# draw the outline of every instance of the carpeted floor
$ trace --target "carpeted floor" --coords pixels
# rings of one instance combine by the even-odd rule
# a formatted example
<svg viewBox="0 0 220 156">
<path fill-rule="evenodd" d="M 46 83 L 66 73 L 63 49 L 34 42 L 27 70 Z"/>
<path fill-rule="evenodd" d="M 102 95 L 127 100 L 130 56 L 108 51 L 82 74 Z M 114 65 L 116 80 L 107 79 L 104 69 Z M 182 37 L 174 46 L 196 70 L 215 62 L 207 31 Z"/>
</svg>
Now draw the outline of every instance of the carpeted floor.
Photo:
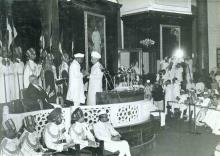
<svg viewBox="0 0 220 156">
<path fill-rule="evenodd" d="M 193 128 L 190 124 L 185 122 L 181 120 L 171 120 L 166 123 L 166 125 L 165 129 L 158 131 L 158 133 L 152 149 L 145 151 L 143 151 L 141 155 L 138 156 L 211 156 L 215 155 L 213 154 L 215 147 L 218 142 L 220 142 L 220 136 L 216 136 L 212 134 L 210 129 L 203 127 L 201 127 L 197 128 L 197 132 L 199 132 L 202 134 L 195 134 L 191 132 L 195 132 Z"/>
</svg>

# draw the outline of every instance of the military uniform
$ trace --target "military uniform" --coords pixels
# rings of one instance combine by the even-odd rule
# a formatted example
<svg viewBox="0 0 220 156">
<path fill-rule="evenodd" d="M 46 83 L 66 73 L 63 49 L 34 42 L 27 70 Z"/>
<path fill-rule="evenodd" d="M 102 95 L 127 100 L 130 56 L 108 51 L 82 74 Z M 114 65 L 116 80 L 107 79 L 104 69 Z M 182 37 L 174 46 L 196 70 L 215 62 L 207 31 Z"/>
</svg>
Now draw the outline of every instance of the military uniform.
<svg viewBox="0 0 220 156">
<path fill-rule="evenodd" d="M 80 144 L 80 147 L 81 149 L 85 147 L 89 146 L 88 140 L 93 141 L 95 141 L 95 139 L 93 135 L 90 131 L 88 124 L 84 123 L 86 122 L 81 123 L 79 122 L 75 122 L 70 128 L 69 133 L 71 138 L 76 144 Z"/>
</svg>

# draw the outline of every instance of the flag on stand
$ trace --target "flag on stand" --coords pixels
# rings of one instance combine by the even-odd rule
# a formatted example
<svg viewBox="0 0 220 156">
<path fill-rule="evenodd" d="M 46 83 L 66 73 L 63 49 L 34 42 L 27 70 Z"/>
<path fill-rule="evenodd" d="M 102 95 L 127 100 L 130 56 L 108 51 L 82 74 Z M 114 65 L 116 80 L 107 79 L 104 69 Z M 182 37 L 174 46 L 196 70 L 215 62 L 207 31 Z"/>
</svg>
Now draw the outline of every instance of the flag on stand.
<svg viewBox="0 0 220 156">
<path fill-rule="evenodd" d="M 62 55 L 63 55 L 61 42 L 59 42 L 59 50 L 61 54 Z"/>
<path fill-rule="evenodd" d="M 73 57 L 74 47 L 74 41 L 72 39 L 71 48 L 72 55 Z"/>
<path fill-rule="evenodd" d="M 16 28 L 15 28 L 12 20 L 12 26 L 10 25 L 9 20 L 7 17 L 6 22 L 7 26 L 8 38 L 8 49 L 9 49 L 14 39 L 16 38 L 17 34 Z"/>
<path fill-rule="evenodd" d="M 12 38 L 13 38 L 12 34 L 12 30 L 10 25 L 9 22 L 8 18 L 6 19 L 7 29 L 8 37 L 8 41 L 7 46 L 8 44 L 8 49 L 9 49 L 12 42 Z"/>
<path fill-rule="evenodd" d="M 50 52 L 51 52 L 52 46 L 52 34 L 50 37 L 50 43 L 49 44 L 50 48 Z"/>
<path fill-rule="evenodd" d="M 44 49 L 45 47 L 45 39 L 43 35 L 41 35 L 40 38 L 40 45 L 41 49 Z"/>
</svg>

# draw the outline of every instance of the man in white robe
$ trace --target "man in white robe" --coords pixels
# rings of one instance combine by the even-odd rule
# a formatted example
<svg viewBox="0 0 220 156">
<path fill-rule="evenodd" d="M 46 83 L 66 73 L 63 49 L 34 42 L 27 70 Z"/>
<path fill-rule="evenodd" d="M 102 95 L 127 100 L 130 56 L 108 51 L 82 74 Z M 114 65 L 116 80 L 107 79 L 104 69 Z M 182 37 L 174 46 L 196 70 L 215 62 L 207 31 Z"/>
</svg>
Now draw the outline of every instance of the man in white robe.
<svg viewBox="0 0 220 156">
<path fill-rule="evenodd" d="M 91 54 L 91 61 L 93 64 L 89 78 L 89 85 L 88 94 L 87 105 L 96 105 L 96 93 L 98 92 L 102 92 L 103 88 L 102 90 L 102 82 L 103 74 L 102 70 L 103 68 L 101 64 L 99 62 L 99 58 L 100 60 L 101 56 L 98 52 L 94 51 Z"/>
<path fill-rule="evenodd" d="M 74 104 L 74 106 L 79 106 L 81 102 L 82 103 L 84 104 L 85 102 L 84 88 L 83 79 L 83 75 L 80 69 L 81 69 L 80 63 L 81 64 L 83 62 L 84 54 L 78 53 L 74 55 L 75 58 L 71 64 L 69 70 L 69 86 L 66 99 L 73 102 Z"/>
<path fill-rule="evenodd" d="M 14 100 L 14 82 L 13 65 L 11 60 L 10 60 L 5 47 L 3 47 L 2 50 L 2 56 L 0 64 L 0 83 L 1 87 L 0 92 L 1 90 L 0 99 L 0 103 L 12 102 L 10 101 Z"/>
<path fill-rule="evenodd" d="M 16 47 L 15 50 L 15 60 L 13 64 L 14 72 L 14 86 L 15 84 L 14 91 L 14 99 L 16 100 L 20 98 L 19 96 L 21 89 L 25 88 L 22 86 L 24 86 L 23 83 L 23 78 L 24 64 L 21 60 L 22 55 L 22 51 L 21 47 Z"/>
<path fill-rule="evenodd" d="M 27 50 L 27 56 L 29 60 L 26 63 L 24 69 L 24 88 L 28 88 L 29 84 L 30 84 L 29 80 L 29 76 L 34 75 L 38 77 L 39 77 L 41 72 L 41 68 L 39 68 L 39 67 L 34 61 L 36 58 L 36 53 L 34 49 L 32 48 L 31 48 Z"/>
<path fill-rule="evenodd" d="M 109 151 L 111 152 L 115 152 L 120 151 L 119 156 L 131 156 L 130 152 L 130 148 L 128 142 L 124 140 L 120 140 L 120 135 L 113 127 L 109 121 L 108 116 L 106 113 L 106 111 L 101 111 L 99 114 L 99 121 L 95 124 L 94 125 L 94 132 L 97 139 L 105 141 L 104 142 L 104 149 Z"/>
</svg>

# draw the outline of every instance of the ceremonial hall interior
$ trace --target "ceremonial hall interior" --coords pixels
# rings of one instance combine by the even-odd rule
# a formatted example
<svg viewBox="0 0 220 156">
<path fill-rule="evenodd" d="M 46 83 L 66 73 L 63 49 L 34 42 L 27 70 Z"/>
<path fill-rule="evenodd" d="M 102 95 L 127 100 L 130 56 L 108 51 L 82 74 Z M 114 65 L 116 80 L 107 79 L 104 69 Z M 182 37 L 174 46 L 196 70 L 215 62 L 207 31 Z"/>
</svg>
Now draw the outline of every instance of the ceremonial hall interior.
<svg viewBox="0 0 220 156">
<path fill-rule="evenodd" d="M 0 0 L 0 156 L 120 156 L 220 156 L 220 8 L 220 0 Z"/>
</svg>

